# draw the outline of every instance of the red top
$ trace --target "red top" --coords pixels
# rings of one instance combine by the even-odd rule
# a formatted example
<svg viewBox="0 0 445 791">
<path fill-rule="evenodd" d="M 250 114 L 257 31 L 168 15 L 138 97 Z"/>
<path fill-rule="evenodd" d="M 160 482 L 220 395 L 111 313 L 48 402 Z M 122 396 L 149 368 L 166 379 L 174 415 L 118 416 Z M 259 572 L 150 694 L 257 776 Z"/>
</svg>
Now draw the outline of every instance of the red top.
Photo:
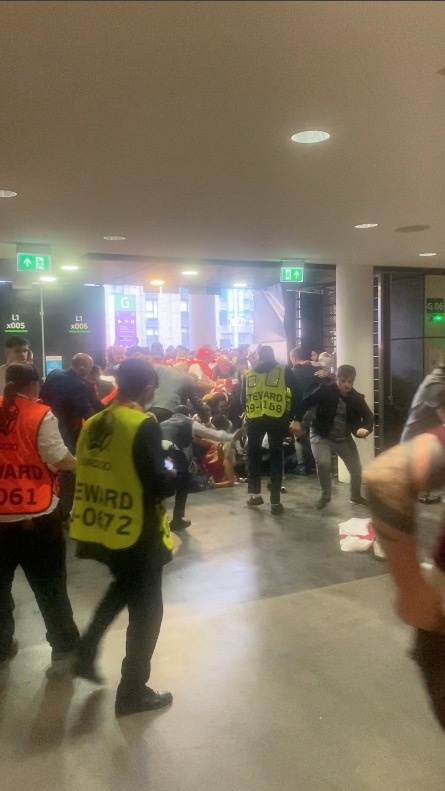
<svg viewBox="0 0 445 791">
<path fill-rule="evenodd" d="M 445 524 L 440 537 L 433 557 L 436 565 L 441 571 L 445 572 Z M 440 426 L 427 432 L 428 433 L 433 434 L 438 437 L 445 450 L 445 426 Z M 445 483 L 445 462 L 439 474 L 442 483 Z"/>
</svg>

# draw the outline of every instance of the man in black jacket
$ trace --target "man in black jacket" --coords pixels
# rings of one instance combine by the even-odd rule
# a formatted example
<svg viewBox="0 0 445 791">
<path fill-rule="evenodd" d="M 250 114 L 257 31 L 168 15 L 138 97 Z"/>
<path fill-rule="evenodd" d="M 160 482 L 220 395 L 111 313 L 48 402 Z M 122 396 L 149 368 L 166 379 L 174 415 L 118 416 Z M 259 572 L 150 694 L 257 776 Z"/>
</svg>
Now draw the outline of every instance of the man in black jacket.
<svg viewBox="0 0 445 791">
<path fill-rule="evenodd" d="M 296 385 L 299 395 L 299 403 L 319 386 L 329 383 L 332 379 L 330 372 L 321 366 L 316 365 L 305 359 L 301 346 L 291 350 L 290 357 L 293 366 L 292 370 L 295 378 Z M 306 434 L 298 438 L 295 438 L 295 449 L 297 460 L 297 474 L 305 476 L 314 469 L 314 460 L 308 435 Z M 306 425 L 309 425 L 311 418 L 311 413 L 309 412 L 306 417 Z"/>
<path fill-rule="evenodd" d="M 300 419 L 307 410 L 314 406 L 317 407 L 311 429 L 311 447 L 316 463 L 318 476 L 322 492 L 316 507 L 320 510 L 327 506 L 331 498 L 331 471 L 332 455 L 334 451 L 343 460 L 351 476 L 351 503 L 357 505 L 367 505 L 361 494 L 362 470 L 357 447 L 352 437 L 366 438 L 373 429 L 374 417 L 363 396 L 354 389 L 356 371 L 354 367 L 347 365 L 339 366 L 337 374 L 337 382 L 317 389 L 303 400 L 299 415 Z M 294 422 L 291 427 L 297 436 L 302 433 L 301 422 Z"/>
</svg>

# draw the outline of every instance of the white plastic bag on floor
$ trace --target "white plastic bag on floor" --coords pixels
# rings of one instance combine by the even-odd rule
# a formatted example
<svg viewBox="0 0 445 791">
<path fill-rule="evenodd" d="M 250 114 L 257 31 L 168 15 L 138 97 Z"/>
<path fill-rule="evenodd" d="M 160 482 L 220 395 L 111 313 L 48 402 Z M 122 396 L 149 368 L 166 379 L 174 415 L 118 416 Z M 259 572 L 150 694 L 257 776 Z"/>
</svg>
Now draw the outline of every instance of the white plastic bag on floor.
<svg viewBox="0 0 445 791">
<path fill-rule="evenodd" d="M 352 518 L 339 524 L 339 529 L 340 547 L 343 552 L 360 552 L 367 551 L 372 544 L 375 538 L 375 531 L 370 518 Z"/>
</svg>

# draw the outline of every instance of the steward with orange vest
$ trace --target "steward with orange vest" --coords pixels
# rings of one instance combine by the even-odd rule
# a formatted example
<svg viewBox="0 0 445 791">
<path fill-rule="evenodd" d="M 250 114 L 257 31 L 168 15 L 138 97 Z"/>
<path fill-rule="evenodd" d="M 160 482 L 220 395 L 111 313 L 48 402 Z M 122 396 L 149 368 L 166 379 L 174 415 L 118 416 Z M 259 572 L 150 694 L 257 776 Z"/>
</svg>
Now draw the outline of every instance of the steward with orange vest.
<svg viewBox="0 0 445 791">
<path fill-rule="evenodd" d="M 56 420 L 49 407 L 37 403 L 39 388 L 39 375 L 34 366 L 26 363 L 13 363 L 7 367 L 4 395 L 0 403 L 0 661 L 13 656 L 18 649 L 14 636 L 13 603 L 11 589 L 15 570 L 20 564 L 35 595 L 47 629 L 47 638 L 52 648 L 52 673 L 61 671 L 77 645 L 79 637 L 66 589 L 65 544 L 59 511 L 57 469 L 75 471 L 76 461 L 63 442 Z"/>
<path fill-rule="evenodd" d="M 99 414 L 87 420 L 80 433 L 76 451 L 78 465 L 70 534 L 79 544 L 79 556 L 101 560 L 108 565 L 115 579 L 108 588 L 81 640 L 74 670 L 77 675 L 94 681 L 99 679 L 95 662 L 101 638 L 116 616 L 127 606 L 129 614 L 125 658 L 122 665 L 122 677 L 117 691 L 116 714 L 123 714 L 158 708 L 172 701 L 170 693 L 158 693 L 145 686 L 150 676 L 150 663 L 162 621 L 162 566 L 170 560 L 173 544 L 162 499 L 175 493 L 175 473 L 165 469 L 159 424 L 153 415 L 143 412 L 143 406 L 152 399 L 157 382 L 157 373 L 150 364 L 140 358 L 131 358 L 120 365 L 116 373 L 118 391 L 113 403 Z"/>
</svg>

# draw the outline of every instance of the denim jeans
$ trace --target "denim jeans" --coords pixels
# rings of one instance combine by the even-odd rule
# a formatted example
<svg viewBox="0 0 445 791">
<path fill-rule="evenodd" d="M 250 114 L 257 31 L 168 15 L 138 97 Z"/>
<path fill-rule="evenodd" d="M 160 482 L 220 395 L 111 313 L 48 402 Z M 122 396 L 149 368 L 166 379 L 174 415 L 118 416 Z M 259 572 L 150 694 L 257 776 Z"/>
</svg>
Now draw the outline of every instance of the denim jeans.
<svg viewBox="0 0 445 791">
<path fill-rule="evenodd" d="M 349 472 L 351 477 L 351 483 L 350 487 L 351 499 L 356 501 L 360 499 L 361 495 L 362 471 L 359 455 L 356 444 L 351 436 L 343 440 L 332 441 L 327 438 L 322 438 L 315 434 L 311 434 L 311 446 L 316 464 L 318 477 L 322 492 L 322 497 L 326 500 L 331 500 L 331 472 L 332 456 L 333 452 L 337 453 L 339 457 L 343 461 Z"/>
</svg>

